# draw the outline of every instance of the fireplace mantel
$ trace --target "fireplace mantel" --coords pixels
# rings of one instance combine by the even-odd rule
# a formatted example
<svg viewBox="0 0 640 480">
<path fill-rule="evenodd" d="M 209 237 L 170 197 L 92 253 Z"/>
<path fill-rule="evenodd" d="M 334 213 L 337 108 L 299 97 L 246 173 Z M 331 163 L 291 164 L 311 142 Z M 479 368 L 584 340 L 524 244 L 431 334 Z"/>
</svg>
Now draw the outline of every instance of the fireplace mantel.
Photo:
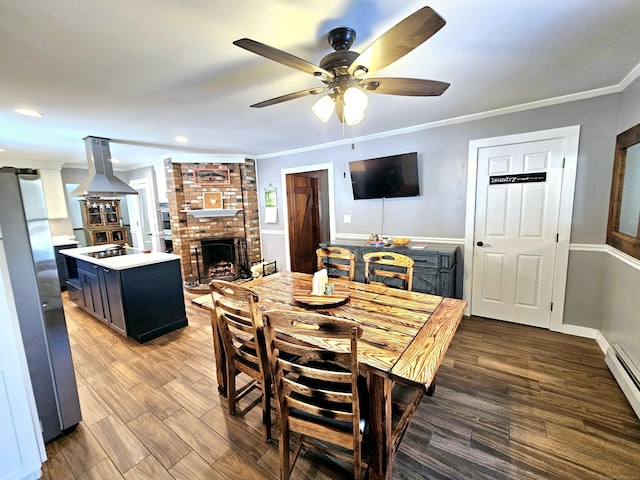
<svg viewBox="0 0 640 480">
<path fill-rule="evenodd" d="M 197 218 L 204 217 L 222 217 L 233 216 L 237 214 L 242 209 L 199 209 L 195 210 L 180 210 Z"/>
</svg>

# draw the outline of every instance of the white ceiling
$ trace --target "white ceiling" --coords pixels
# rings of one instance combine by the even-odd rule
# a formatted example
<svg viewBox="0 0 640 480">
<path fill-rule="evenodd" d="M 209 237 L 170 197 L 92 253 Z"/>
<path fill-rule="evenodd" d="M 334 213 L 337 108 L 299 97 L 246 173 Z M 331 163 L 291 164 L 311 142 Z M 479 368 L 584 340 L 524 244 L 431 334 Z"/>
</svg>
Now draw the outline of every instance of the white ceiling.
<svg viewBox="0 0 640 480">
<path fill-rule="evenodd" d="M 332 50 L 326 41 L 327 31 L 340 26 L 353 27 L 358 34 L 352 49 L 359 52 L 388 29 L 426 3 L 448 22 L 438 33 L 404 57 L 375 75 L 444 80 L 452 85 L 441 97 L 404 97 L 370 94 L 366 120 L 343 134 L 357 137 L 569 95 L 617 91 L 640 73 L 640 1 L 634 0 L 435 0 L 428 2 L 385 0 L 238 0 L 231 2 L 211 0 L 0 0 L 0 150 L 0 163 L 18 159 L 85 164 L 84 137 L 88 135 L 112 138 L 111 150 L 123 168 L 154 163 L 161 155 L 177 151 L 258 156 L 342 140 L 343 126 L 334 118 L 324 125 L 309 110 L 316 98 L 311 96 L 260 109 L 248 108 L 251 104 L 291 92 L 323 85 L 317 79 L 234 46 L 232 41 L 246 36 L 315 63 Z M 39 120 L 20 116 L 12 110 L 27 106 L 45 114 Z M 181 147 L 172 139 L 178 134 L 190 138 L 186 147 Z"/>
</svg>

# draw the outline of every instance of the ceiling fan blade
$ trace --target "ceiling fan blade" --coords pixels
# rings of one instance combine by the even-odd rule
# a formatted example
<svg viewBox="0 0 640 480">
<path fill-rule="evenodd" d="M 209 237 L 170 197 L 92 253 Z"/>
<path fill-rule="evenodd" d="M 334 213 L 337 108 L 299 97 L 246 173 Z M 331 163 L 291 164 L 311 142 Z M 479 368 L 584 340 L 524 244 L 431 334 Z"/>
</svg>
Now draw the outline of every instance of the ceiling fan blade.
<svg viewBox="0 0 640 480">
<path fill-rule="evenodd" d="M 251 105 L 251 107 L 256 108 L 260 108 L 280 103 L 302 97 L 308 95 L 316 95 L 327 91 L 330 87 L 317 87 L 319 88 L 308 89 L 284 95 Z"/>
<path fill-rule="evenodd" d="M 362 87 L 368 92 L 392 95 L 417 96 L 440 96 L 450 85 L 449 83 L 438 81 L 422 79 L 406 78 L 368 78 L 361 83 Z"/>
<path fill-rule="evenodd" d="M 233 44 L 242 48 L 271 60 L 315 76 L 324 77 L 328 80 L 333 78 L 334 74 L 316 65 L 286 52 L 264 44 L 247 38 L 243 38 L 233 42 Z"/>
<path fill-rule="evenodd" d="M 359 69 L 363 69 L 370 74 L 375 72 L 394 62 L 423 43 L 445 25 L 445 20 L 429 7 L 424 7 L 407 17 L 386 32 L 365 49 L 352 63 L 348 69 L 348 73 L 352 74 Z"/>
</svg>

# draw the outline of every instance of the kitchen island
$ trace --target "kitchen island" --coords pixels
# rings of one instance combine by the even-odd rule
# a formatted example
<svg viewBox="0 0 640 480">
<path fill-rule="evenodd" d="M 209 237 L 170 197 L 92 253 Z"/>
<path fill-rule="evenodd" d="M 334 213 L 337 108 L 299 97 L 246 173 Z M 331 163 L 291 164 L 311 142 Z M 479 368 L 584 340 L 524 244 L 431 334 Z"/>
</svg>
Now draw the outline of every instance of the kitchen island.
<svg viewBox="0 0 640 480">
<path fill-rule="evenodd" d="M 179 259 L 178 255 L 156 252 L 145 252 L 116 245 L 96 246 L 59 250 L 65 257 L 67 276 L 66 284 L 70 299 L 83 309 L 121 334 L 132 338 L 142 343 L 184 326 L 188 324 L 185 308 Z"/>
</svg>

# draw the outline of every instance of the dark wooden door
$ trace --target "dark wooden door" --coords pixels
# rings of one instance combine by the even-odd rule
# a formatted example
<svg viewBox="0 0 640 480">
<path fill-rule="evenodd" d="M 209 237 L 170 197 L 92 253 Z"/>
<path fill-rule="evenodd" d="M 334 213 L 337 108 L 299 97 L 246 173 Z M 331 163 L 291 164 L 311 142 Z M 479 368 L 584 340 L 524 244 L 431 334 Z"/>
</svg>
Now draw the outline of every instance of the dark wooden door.
<svg viewBox="0 0 640 480">
<path fill-rule="evenodd" d="M 291 262 L 291 270 L 296 272 L 313 273 L 316 269 L 316 259 L 315 252 L 320 242 L 319 195 L 319 182 L 317 177 L 307 176 L 303 174 L 291 174 L 287 177 L 287 193 L 289 229 L 289 238 Z"/>
</svg>

